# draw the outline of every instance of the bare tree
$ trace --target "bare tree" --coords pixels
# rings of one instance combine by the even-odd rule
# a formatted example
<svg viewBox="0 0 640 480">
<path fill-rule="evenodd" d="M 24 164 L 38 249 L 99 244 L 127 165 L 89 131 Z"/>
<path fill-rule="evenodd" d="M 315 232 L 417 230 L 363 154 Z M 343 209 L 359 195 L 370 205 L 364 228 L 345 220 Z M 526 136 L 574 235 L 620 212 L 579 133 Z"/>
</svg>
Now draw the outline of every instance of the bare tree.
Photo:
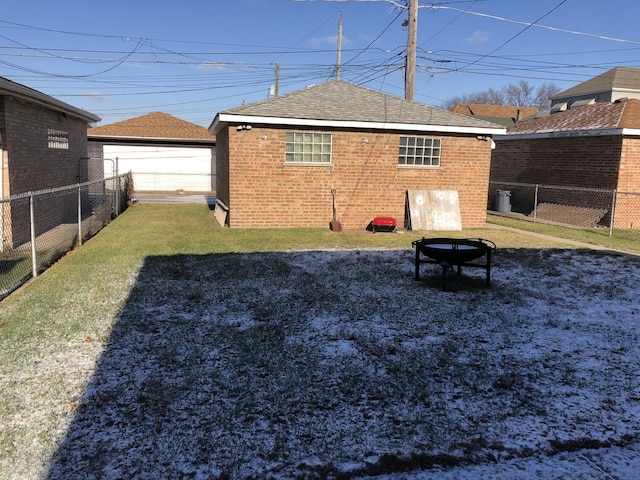
<svg viewBox="0 0 640 480">
<path fill-rule="evenodd" d="M 503 88 L 504 92 L 505 92 L 506 104 L 517 106 L 529 107 L 533 106 L 534 94 L 534 87 L 530 85 L 527 80 L 520 80 L 517 85 L 511 84 Z"/>
<path fill-rule="evenodd" d="M 471 103 L 493 105 L 508 105 L 526 107 L 535 107 L 540 110 L 544 110 L 550 108 L 550 97 L 562 90 L 552 83 L 545 83 L 537 87 L 531 86 L 527 80 L 521 80 L 516 84 L 510 84 L 498 90 L 492 88 L 472 94 L 467 94 L 451 98 L 443 103 L 443 107 L 450 110 L 458 104 L 463 103 Z"/>
<path fill-rule="evenodd" d="M 545 83 L 539 86 L 536 90 L 535 106 L 540 110 L 549 110 L 551 106 L 551 97 L 562 90 L 556 84 L 550 83 Z"/>
</svg>

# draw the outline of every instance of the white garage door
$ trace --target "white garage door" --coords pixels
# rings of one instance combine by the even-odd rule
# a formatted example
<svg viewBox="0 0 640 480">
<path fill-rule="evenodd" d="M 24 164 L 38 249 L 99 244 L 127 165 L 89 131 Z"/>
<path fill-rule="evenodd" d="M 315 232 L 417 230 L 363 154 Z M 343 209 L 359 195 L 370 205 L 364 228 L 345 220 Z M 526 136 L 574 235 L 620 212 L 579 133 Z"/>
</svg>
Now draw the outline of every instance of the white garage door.
<svg viewBox="0 0 640 480">
<path fill-rule="evenodd" d="M 193 192 L 209 192 L 215 190 L 214 161 L 211 148 L 185 147 L 134 146 L 103 145 L 103 158 L 118 161 L 118 172 L 123 173 L 132 171 L 134 180 L 134 187 L 136 191 L 162 191 L 171 192 L 181 190 Z M 113 162 L 105 160 L 105 175 L 113 169 Z"/>
</svg>

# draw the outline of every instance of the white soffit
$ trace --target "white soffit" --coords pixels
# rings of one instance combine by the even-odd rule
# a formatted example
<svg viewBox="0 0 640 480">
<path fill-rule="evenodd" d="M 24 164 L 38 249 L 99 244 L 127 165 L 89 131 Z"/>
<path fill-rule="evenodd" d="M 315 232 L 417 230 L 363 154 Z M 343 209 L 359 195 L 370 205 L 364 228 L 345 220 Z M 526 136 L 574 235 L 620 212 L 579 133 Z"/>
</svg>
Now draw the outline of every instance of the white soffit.
<svg viewBox="0 0 640 480">
<path fill-rule="evenodd" d="M 365 122 L 357 121 L 314 120 L 293 118 L 250 116 L 220 114 L 216 119 L 210 129 L 215 135 L 226 124 L 231 122 L 235 123 L 276 125 L 291 126 L 301 126 L 323 128 L 331 127 L 360 129 L 371 130 L 406 130 L 430 132 L 455 133 L 492 135 L 505 134 L 506 128 L 475 127 L 471 127 L 444 125 L 437 125 L 398 123 Z"/>
</svg>

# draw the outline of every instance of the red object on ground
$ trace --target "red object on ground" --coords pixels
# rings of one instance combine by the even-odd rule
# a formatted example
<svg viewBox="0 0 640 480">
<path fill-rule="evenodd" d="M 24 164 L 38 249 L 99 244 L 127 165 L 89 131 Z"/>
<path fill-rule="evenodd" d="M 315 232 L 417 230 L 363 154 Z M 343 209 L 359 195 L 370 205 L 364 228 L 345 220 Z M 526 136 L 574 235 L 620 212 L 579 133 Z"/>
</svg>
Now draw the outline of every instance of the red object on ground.
<svg viewBox="0 0 640 480">
<path fill-rule="evenodd" d="M 372 223 L 372 233 L 381 232 L 391 232 L 395 231 L 396 227 L 396 220 L 391 217 L 375 217 Z"/>
</svg>

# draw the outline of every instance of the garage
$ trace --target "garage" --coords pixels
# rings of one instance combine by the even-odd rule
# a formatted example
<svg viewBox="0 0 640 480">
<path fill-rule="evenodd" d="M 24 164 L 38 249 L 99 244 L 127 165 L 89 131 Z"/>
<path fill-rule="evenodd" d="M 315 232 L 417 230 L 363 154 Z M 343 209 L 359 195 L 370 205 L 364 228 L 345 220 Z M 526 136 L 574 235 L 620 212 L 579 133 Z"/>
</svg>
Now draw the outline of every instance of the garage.
<svg viewBox="0 0 640 480">
<path fill-rule="evenodd" d="M 210 148 L 121 145 L 104 145 L 103 149 L 105 161 L 105 172 L 112 168 L 113 160 L 117 159 L 117 167 L 120 172 L 133 172 L 135 191 L 170 192 L 178 191 L 197 192 L 210 192 L 215 190 L 215 156 Z"/>
<path fill-rule="evenodd" d="M 150 114 L 111 124 L 88 129 L 89 156 L 93 159 L 103 159 L 104 177 L 111 176 L 116 170 L 121 173 L 132 171 L 134 187 L 137 192 L 215 193 L 216 180 L 216 160 L 215 137 L 205 128 L 161 112 L 155 112 Z"/>
</svg>

